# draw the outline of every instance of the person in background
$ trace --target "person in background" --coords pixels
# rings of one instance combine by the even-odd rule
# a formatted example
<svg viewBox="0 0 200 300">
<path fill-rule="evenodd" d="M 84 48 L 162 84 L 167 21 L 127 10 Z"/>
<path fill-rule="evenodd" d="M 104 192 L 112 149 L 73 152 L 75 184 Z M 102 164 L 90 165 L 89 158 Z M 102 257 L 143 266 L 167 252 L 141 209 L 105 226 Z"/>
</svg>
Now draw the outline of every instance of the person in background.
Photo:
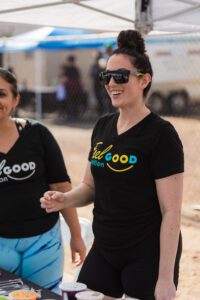
<svg viewBox="0 0 200 300">
<path fill-rule="evenodd" d="M 82 83 L 81 79 L 81 75 L 79 69 L 76 65 L 76 57 L 73 55 L 71 55 L 67 57 L 67 63 L 64 69 L 64 71 L 63 75 L 65 76 L 66 80 L 67 100 L 67 104 L 68 118 L 72 120 L 76 120 L 79 116 L 82 113 L 86 110 L 87 104 L 87 95 Z"/>
<path fill-rule="evenodd" d="M 106 105 L 105 101 L 108 100 L 105 93 L 106 93 L 105 87 L 103 86 L 99 80 L 99 72 L 100 72 L 105 68 L 102 68 L 100 64 L 100 60 L 103 59 L 102 53 L 100 52 L 98 52 L 95 58 L 95 60 L 91 68 L 90 72 L 91 78 L 93 82 L 93 89 L 95 97 L 97 101 L 97 112 L 99 116 L 106 112 Z"/>
<path fill-rule="evenodd" d="M 85 283 L 90 289 L 98 291 L 112 297 L 119 298 L 124 294 L 142 300 L 171 300 L 175 298 L 179 274 L 179 265 L 182 245 L 180 229 L 180 220 L 183 183 L 184 159 L 182 143 L 173 125 L 149 110 L 146 106 L 144 100 L 151 86 L 153 72 L 149 58 L 146 53 L 144 41 L 140 33 L 134 30 L 129 30 L 118 33 L 118 47 L 112 54 L 108 60 L 106 70 L 100 73 L 100 78 L 110 96 L 112 104 L 119 112 L 107 115 L 99 119 L 94 128 L 91 141 L 91 146 L 88 165 L 82 183 L 73 190 L 66 193 L 47 191 L 41 199 L 41 206 L 49 213 L 68 207 L 79 207 L 94 202 L 94 213 L 93 227 L 95 239 L 92 247 L 86 259 L 79 275 L 78 281 Z"/>
<path fill-rule="evenodd" d="M 106 60 L 107 61 L 112 54 L 113 50 L 113 47 L 110 45 L 109 45 L 105 46 L 105 48 L 104 55 L 103 55 Z"/>
<path fill-rule="evenodd" d="M 62 278 L 64 263 L 64 251 L 61 237 L 59 217 L 59 213 L 57 212 L 50 214 L 46 213 L 40 206 L 40 198 L 46 190 L 50 189 L 65 192 L 71 190 L 71 183 L 66 169 L 61 151 L 56 141 L 53 136 L 46 127 L 37 121 L 25 119 L 13 118 L 12 113 L 19 103 L 20 97 L 15 76 L 4 68 L 0 68 L 0 197 L 1 201 L 0 218 L 0 267 L 16 274 L 32 282 L 56 292 L 58 291 L 58 285 Z M 72 261 L 78 265 L 82 263 L 85 257 L 86 249 L 81 236 L 81 232 L 75 207 L 61 210 L 62 214 L 70 229 L 71 235 L 71 247 Z"/>
<path fill-rule="evenodd" d="M 67 116 L 67 94 L 66 81 L 66 77 L 63 75 L 59 75 L 58 80 L 58 82 L 56 86 L 56 98 L 58 105 L 58 111 L 59 117 L 64 118 L 64 120 Z"/>
<path fill-rule="evenodd" d="M 103 54 L 99 51 L 96 56 L 95 61 L 91 68 L 90 74 L 93 82 L 93 89 L 97 102 L 97 112 L 98 116 L 101 116 L 106 113 L 110 112 L 114 112 L 115 110 L 111 104 L 110 98 L 106 91 L 105 87 L 99 79 L 99 73 L 105 69 L 107 61 L 107 56 L 105 59 L 103 55 Z"/>
</svg>

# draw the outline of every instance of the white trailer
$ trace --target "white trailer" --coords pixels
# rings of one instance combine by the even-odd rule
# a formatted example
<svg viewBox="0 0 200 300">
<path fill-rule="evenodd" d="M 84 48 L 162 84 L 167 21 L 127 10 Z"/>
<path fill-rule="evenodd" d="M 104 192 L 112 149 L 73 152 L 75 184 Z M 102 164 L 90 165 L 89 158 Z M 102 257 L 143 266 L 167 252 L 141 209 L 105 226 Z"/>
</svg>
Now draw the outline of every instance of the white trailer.
<svg viewBox="0 0 200 300">
<path fill-rule="evenodd" d="M 154 73 L 151 91 L 147 100 L 152 109 L 153 110 L 158 113 L 169 111 L 172 113 L 184 113 L 190 104 L 196 102 L 200 102 L 200 34 L 180 34 L 177 35 L 150 36 L 147 40 L 147 47 Z"/>
</svg>

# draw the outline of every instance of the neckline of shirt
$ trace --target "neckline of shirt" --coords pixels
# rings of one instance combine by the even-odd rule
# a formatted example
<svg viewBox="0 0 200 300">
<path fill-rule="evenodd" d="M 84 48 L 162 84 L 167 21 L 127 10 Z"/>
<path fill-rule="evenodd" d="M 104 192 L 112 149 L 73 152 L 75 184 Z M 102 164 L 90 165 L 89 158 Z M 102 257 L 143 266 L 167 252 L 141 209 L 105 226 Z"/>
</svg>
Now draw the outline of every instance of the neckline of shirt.
<svg viewBox="0 0 200 300">
<path fill-rule="evenodd" d="M 120 137 L 125 135 L 131 131 L 135 130 L 135 129 L 142 124 L 146 123 L 146 121 L 148 121 L 154 114 L 155 113 L 151 112 L 142 119 L 135 124 L 125 131 L 119 134 L 117 130 L 117 124 L 119 116 L 119 113 L 116 114 L 114 122 L 115 132 L 115 136 Z"/>
<path fill-rule="evenodd" d="M 8 156 L 13 150 L 19 142 L 21 139 L 22 133 L 25 131 L 23 130 L 27 128 L 29 124 L 28 120 L 27 119 L 24 128 L 21 123 L 16 120 L 14 120 L 17 130 L 19 135 L 15 142 L 10 148 L 7 152 L 1 152 L 0 150 L 0 155 L 4 156 Z"/>
</svg>

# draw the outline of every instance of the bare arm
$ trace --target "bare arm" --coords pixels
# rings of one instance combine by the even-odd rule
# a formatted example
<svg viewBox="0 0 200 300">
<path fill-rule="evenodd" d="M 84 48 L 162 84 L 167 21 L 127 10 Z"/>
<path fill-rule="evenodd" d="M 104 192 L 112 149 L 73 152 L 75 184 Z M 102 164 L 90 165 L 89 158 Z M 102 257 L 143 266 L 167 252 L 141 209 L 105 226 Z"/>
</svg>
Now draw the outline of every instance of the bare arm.
<svg viewBox="0 0 200 300">
<path fill-rule="evenodd" d="M 46 192 L 40 201 L 41 201 L 41 207 L 46 209 L 47 212 L 59 211 L 63 209 L 64 208 L 76 207 L 80 207 L 88 205 L 93 202 L 94 198 L 94 186 L 93 177 L 91 173 L 90 167 L 90 163 L 88 163 L 82 183 L 69 192 L 63 193 L 52 191 Z"/>
<path fill-rule="evenodd" d="M 67 202 L 67 206 L 70 207 L 80 207 L 85 206 L 91 204 L 94 200 L 94 184 L 93 177 L 91 173 L 90 167 L 90 163 L 88 163 L 86 169 L 84 177 L 82 182 L 70 192 L 67 194 L 66 195 L 67 197 L 65 202 Z"/>
<path fill-rule="evenodd" d="M 80 236 L 81 234 L 80 226 L 78 220 L 77 212 L 75 208 L 63 208 L 65 209 L 61 210 L 61 215 L 62 213 L 63 217 L 68 225 L 72 236 Z M 50 184 L 50 190 L 55 191 L 64 192 L 62 193 L 70 191 L 72 188 L 70 183 L 68 182 L 61 182 L 63 183 L 58 183 Z"/>
<path fill-rule="evenodd" d="M 84 243 L 82 239 L 81 232 L 80 224 L 79 224 L 77 212 L 76 208 L 65 208 L 61 210 L 61 212 L 65 221 L 69 227 L 71 235 L 71 240 L 70 244 L 71 248 L 72 262 L 74 262 L 78 265 L 82 263 L 85 257 L 86 253 L 86 248 Z M 56 191 L 63 192 L 67 192 L 71 190 L 72 188 L 70 183 L 68 182 L 61 182 L 63 183 L 58 183 L 50 184 L 50 189 Z"/>
<path fill-rule="evenodd" d="M 179 173 L 162 179 L 156 180 L 156 185 L 159 202 L 162 215 L 162 221 L 160 235 L 160 253 L 159 274 L 155 292 L 156 300 L 165 299 L 169 300 L 174 299 L 175 295 L 175 287 L 173 282 L 174 268 L 175 261 L 177 250 L 180 231 L 181 207 L 182 198 L 183 182 L 183 174 Z"/>
</svg>

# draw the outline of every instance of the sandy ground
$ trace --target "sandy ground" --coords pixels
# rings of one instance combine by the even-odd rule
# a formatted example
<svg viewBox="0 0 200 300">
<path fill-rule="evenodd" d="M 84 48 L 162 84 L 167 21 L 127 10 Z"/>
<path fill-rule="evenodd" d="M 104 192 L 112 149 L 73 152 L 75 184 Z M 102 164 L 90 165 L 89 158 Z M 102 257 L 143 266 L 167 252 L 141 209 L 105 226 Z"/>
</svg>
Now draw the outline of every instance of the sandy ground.
<svg viewBox="0 0 200 300">
<path fill-rule="evenodd" d="M 200 120 L 181 118 L 171 118 L 167 117 L 174 124 L 183 142 L 185 154 L 185 177 L 183 201 L 182 220 L 182 230 L 184 246 L 181 262 L 179 288 L 177 295 L 177 299 L 184 300 L 200 300 L 200 238 L 200 211 L 192 209 L 192 204 L 200 204 L 200 157 L 199 153 L 200 145 Z M 72 180 L 73 186 L 77 185 L 82 179 L 87 161 L 88 150 L 90 146 L 91 129 L 84 129 L 76 128 L 65 125 L 55 125 L 50 119 L 46 123 L 56 138 L 62 149 L 68 170 Z M 69 249 L 66 249 L 65 276 L 66 280 L 73 279 L 74 269 L 70 261 L 70 254 Z M 92 219 L 92 205 L 84 208 L 78 209 L 79 215 L 86 218 Z"/>
</svg>

